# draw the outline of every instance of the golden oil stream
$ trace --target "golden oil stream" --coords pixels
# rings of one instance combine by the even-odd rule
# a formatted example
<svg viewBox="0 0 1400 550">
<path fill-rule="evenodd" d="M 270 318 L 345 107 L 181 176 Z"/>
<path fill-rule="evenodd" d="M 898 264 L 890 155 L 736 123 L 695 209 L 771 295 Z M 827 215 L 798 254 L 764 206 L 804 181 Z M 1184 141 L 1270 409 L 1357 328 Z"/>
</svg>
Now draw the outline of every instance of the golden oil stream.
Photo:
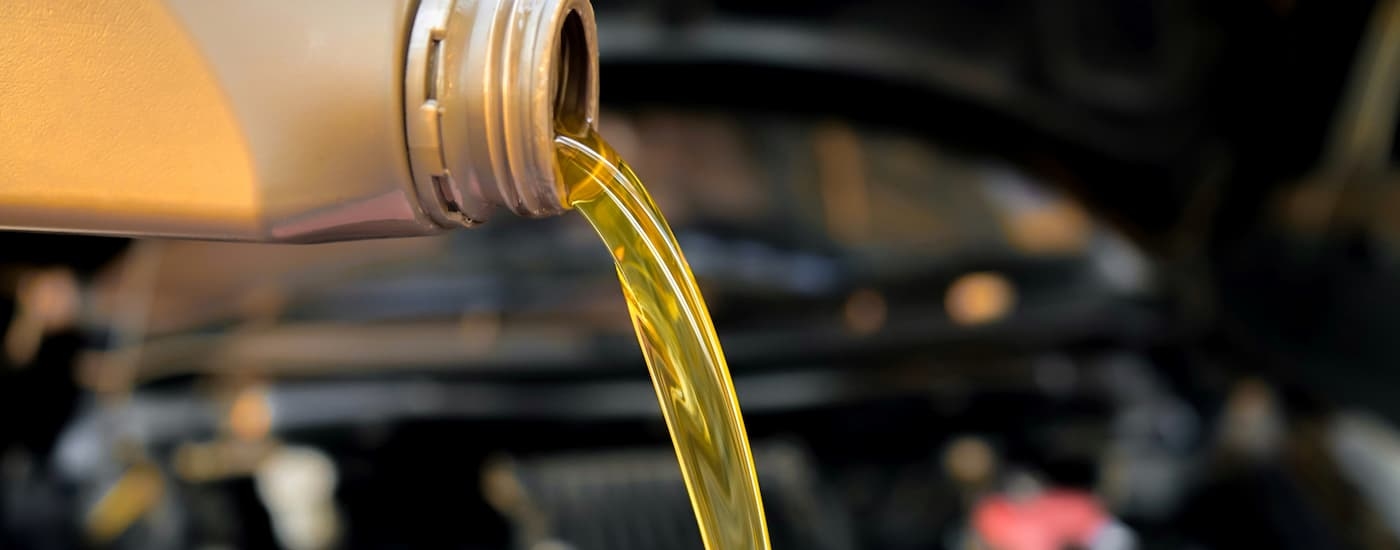
<svg viewBox="0 0 1400 550">
<path fill-rule="evenodd" d="M 567 202 L 589 220 L 613 255 L 623 292 L 672 440 L 706 550 L 769 549 L 769 542 L 758 482 L 744 425 L 724 356 L 703 299 L 689 267 L 667 223 L 635 174 L 598 134 L 591 131 L 583 135 L 561 135 L 555 140 L 556 155 Z"/>
</svg>

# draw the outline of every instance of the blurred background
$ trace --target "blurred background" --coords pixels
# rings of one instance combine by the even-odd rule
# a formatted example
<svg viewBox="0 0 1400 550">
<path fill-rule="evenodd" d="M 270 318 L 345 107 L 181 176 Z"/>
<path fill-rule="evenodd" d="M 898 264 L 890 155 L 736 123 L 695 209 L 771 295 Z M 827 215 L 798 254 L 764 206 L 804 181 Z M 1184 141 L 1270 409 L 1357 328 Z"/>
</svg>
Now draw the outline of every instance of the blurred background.
<svg viewBox="0 0 1400 550">
<path fill-rule="evenodd" d="M 1400 151 L 1395 141 L 1400 82 L 1400 1 L 1273 0 L 596 0 L 602 64 L 603 132 L 642 177 L 671 222 L 709 301 L 746 412 L 776 549 L 1400 549 Z M 699 537 L 608 256 L 581 218 L 501 219 L 481 229 L 427 238 L 292 247 L 0 233 L 0 547 L 46 549 L 699 549 Z"/>
</svg>

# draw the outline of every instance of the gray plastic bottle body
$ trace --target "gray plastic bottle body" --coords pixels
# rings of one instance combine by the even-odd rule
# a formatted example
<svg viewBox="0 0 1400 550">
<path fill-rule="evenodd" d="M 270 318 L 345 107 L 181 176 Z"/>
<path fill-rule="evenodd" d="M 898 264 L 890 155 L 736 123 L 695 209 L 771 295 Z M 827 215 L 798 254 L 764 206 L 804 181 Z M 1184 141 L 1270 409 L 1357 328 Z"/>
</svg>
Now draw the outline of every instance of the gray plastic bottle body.
<svg viewBox="0 0 1400 550">
<path fill-rule="evenodd" d="M 530 217 L 561 212 L 550 147 L 556 117 L 594 121 L 597 91 L 593 16 L 586 0 L 246 0 L 231 3 L 194 0 L 19 0 L 0 3 L 0 228 L 83 233 L 288 242 L 309 242 L 422 235 L 481 222 L 496 205 Z"/>
</svg>

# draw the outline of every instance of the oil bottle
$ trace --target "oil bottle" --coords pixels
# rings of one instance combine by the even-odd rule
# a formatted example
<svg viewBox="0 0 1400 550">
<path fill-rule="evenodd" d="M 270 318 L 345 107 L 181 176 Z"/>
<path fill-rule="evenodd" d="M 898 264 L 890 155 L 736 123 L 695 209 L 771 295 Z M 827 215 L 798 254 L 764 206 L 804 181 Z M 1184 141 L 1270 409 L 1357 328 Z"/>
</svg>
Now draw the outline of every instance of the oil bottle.
<svg viewBox="0 0 1400 550">
<path fill-rule="evenodd" d="M 56 0 L 0 2 L 0 229 L 289 242 L 309 242 L 421 235 L 482 223 L 500 205 L 523 216 L 548 216 L 575 207 L 592 223 L 611 252 L 706 547 L 710 550 L 767 550 L 769 543 L 759 487 L 732 380 L 698 286 L 667 224 L 637 178 L 596 133 L 598 90 L 595 26 L 588 0 L 241 0 Z"/>
<path fill-rule="evenodd" d="M 594 16 L 588 0 L 376 0 L 207 2 L 202 0 L 56 0 L 0 2 L 0 229 L 253 241 L 310 242 L 421 235 L 484 222 L 496 206 L 527 216 L 550 216 L 566 209 L 555 180 L 553 140 L 555 119 L 594 122 L 597 106 L 597 57 Z"/>
</svg>

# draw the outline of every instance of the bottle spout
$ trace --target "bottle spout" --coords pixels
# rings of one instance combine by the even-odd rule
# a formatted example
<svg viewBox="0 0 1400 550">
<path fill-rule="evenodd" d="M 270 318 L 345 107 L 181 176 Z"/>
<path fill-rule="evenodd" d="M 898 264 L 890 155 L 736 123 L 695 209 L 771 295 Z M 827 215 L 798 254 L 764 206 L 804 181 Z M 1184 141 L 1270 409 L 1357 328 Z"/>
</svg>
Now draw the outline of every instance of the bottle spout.
<svg viewBox="0 0 1400 550">
<path fill-rule="evenodd" d="M 495 207 L 503 207 L 521 216 L 540 217 L 558 214 L 567 209 L 557 177 L 552 144 L 557 125 L 574 132 L 595 126 L 598 107 L 598 59 L 594 14 L 587 0 L 425 0 L 420 7 L 409 40 L 405 89 L 406 126 L 413 178 L 420 202 L 437 223 L 473 226 L 486 221 Z"/>
</svg>

